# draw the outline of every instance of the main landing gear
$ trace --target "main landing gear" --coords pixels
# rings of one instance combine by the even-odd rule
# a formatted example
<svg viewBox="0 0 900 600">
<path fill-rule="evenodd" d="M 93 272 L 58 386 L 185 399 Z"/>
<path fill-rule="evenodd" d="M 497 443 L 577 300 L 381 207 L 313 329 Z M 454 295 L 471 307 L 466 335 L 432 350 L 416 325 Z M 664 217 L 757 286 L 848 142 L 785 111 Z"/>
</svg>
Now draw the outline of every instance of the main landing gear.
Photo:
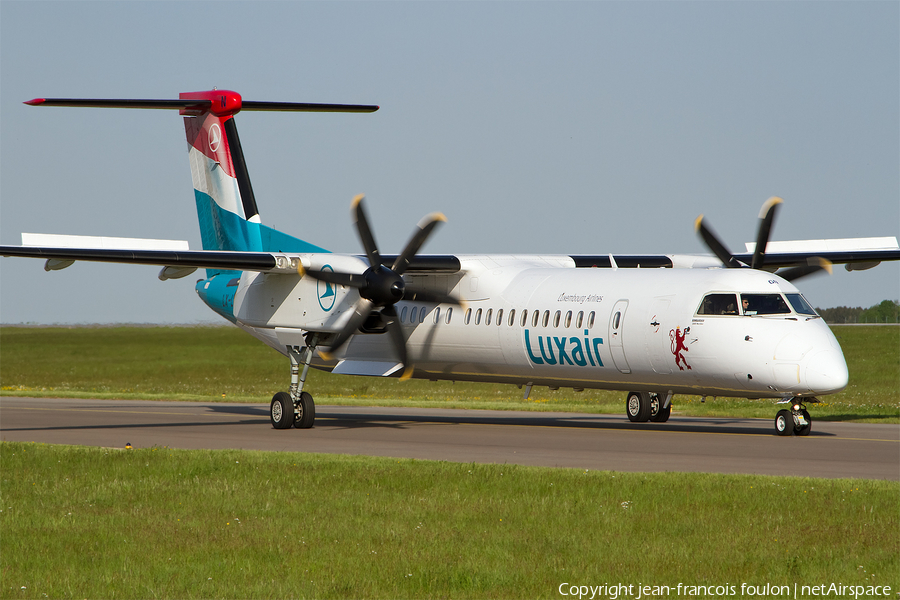
<svg viewBox="0 0 900 600">
<path fill-rule="evenodd" d="M 315 405 L 312 395 L 302 390 L 304 385 L 317 341 L 317 336 L 313 336 L 310 346 L 305 346 L 305 357 L 301 358 L 304 353 L 299 346 L 288 347 L 288 353 L 291 363 L 291 384 L 289 392 L 278 392 L 273 396 L 270 406 L 270 417 L 273 427 L 277 429 L 288 429 L 293 426 L 299 429 L 306 429 L 314 427 L 315 415 Z M 302 373 L 299 367 L 303 364 Z"/>
<path fill-rule="evenodd" d="M 666 422 L 669 418 L 671 411 L 671 404 L 672 394 L 670 393 L 664 396 L 655 392 L 630 392 L 627 397 L 626 402 L 626 412 L 628 417 L 631 422 Z"/>
<path fill-rule="evenodd" d="M 779 436 L 788 436 L 792 435 L 803 436 L 807 436 L 811 431 L 811 417 L 804 404 L 804 399 L 806 402 L 815 403 L 819 401 L 815 398 L 800 398 L 792 401 L 791 410 L 783 409 L 777 412 L 774 422 L 776 431 Z"/>
</svg>

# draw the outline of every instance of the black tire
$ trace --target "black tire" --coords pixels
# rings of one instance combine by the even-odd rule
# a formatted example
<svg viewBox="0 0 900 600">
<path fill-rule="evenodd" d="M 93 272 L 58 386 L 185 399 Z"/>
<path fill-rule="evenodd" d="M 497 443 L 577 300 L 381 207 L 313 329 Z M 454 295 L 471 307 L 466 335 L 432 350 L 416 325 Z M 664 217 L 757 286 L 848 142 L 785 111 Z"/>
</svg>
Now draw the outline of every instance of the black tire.
<svg viewBox="0 0 900 600">
<path fill-rule="evenodd" d="M 795 435 L 800 436 L 808 436 L 811 431 L 811 418 L 808 412 L 804 408 L 801 412 L 807 423 L 805 427 L 794 430 Z"/>
<path fill-rule="evenodd" d="M 651 416 L 651 422 L 657 422 L 661 423 L 665 422 L 669 419 L 671 411 L 671 403 L 668 407 L 658 410 L 656 415 Z"/>
<path fill-rule="evenodd" d="M 645 422 L 649 420 L 650 416 L 650 407 L 649 398 L 644 394 L 640 392 L 632 392 L 628 394 L 626 401 L 626 414 L 631 422 Z"/>
<path fill-rule="evenodd" d="M 270 406 L 270 418 L 274 429 L 288 429 L 294 424 L 294 409 L 292 400 L 289 394 L 285 392 L 277 392 L 273 397 Z"/>
<path fill-rule="evenodd" d="M 307 429 L 314 427 L 315 415 L 315 406 L 313 398 L 309 393 L 304 391 L 300 393 L 299 413 L 295 415 L 295 427 L 299 429 Z"/>
<path fill-rule="evenodd" d="M 794 430 L 794 420 L 789 410 L 780 410 L 776 415 L 774 423 L 775 425 L 776 433 L 780 436 L 791 436 Z"/>
</svg>

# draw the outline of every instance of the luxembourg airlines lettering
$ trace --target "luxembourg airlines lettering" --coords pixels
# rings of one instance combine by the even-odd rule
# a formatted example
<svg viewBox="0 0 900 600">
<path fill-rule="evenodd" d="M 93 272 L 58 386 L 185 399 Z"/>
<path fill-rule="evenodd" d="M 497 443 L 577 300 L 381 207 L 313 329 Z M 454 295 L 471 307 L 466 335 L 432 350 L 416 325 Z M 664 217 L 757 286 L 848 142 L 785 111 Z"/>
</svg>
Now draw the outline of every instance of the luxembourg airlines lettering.
<svg viewBox="0 0 900 600">
<path fill-rule="evenodd" d="M 603 338 L 587 338 L 588 330 L 584 330 L 585 338 L 571 337 L 538 336 L 537 340 L 540 356 L 536 355 L 531 343 L 530 333 L 527 328 L 524 332 L 526 349 L 530 360 L 535 364 L 562 365 L 566 364 L 574 366 L 595 366 L 604 367 L 600 355 L 599 348 L 603 343 Z"/>
</svg>

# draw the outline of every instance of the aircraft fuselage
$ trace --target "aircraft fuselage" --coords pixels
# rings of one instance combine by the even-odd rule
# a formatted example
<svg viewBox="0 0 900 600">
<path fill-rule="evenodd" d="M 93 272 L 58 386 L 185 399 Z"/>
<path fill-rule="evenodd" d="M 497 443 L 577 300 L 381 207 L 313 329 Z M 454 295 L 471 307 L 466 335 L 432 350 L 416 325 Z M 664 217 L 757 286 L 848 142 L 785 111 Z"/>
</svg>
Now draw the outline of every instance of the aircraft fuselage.
<svg viewBox="0 0 900 600">
<path fill-rule="evenodd" d="M 582 389 L 647 390 L 659 393 L 783 398 L 835 393 L 847 385 L 848 371 L 839 345 L 824 321 L 810 310 L 793 306 L 800 293 L 792 284 L 774 275 L 751 269 L 643 269 L 573 268 L 564 257 L 460 256 L 461 272 L 453 274 L 406 275 L 443 292 L 451 292 L 465 302 L 464 307 L 404 301 L 396 305 L 416 379 L 475 381 Z M 307 331 L 324 335 L 340 329 L 358 296 L 355 291 L 296 276 L 245 272 L 240 278 L 230 277 L 222 295 L 204 298 L 214 309 L 232 311 L 236 323 L 285 354 L 287 346 L 300 346 Z M 316 357 L 311 365 L 353 375 L 386 375 L 399 367 L 387 335 L 357 335 L 329 362 Z M 305 258 L 346 269 L 360 258 L 342 255 L 311 255 Z M 761 311 L 738 308 L 742 298 L 770 302 Z"/>
</svg>

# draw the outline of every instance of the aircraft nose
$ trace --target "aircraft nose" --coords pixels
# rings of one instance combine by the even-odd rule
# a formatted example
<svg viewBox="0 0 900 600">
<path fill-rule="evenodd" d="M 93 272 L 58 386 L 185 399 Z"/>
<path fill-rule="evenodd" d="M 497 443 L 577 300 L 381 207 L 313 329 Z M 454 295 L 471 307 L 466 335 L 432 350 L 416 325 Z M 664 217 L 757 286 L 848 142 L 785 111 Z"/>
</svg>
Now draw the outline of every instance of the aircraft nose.
<svg viewBox="0 0 900 600">
<path fill-rule="evenodd" d="M 842 351 L 833 348 L 816 353 L 810 357 L 806 372 L 806 378 L 807 388 L 815 394 L 827 394 L 839 392 L 847 386 L 849 378 L 848 369 Z"/>
</svg>

